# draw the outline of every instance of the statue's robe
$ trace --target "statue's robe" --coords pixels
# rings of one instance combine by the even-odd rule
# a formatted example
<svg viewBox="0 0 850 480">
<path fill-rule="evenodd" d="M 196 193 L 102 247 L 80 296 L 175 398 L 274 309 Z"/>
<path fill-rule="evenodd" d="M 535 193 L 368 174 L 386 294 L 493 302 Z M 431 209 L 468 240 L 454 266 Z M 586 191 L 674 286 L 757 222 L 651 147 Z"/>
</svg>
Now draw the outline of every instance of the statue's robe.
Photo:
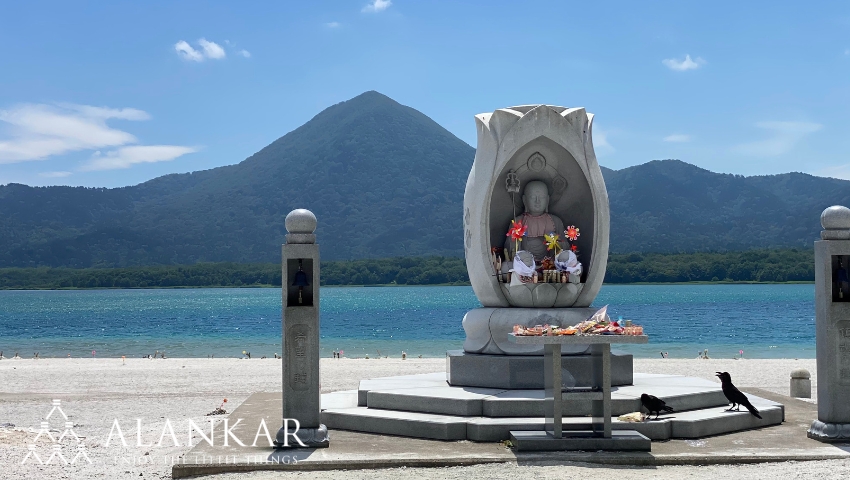
<svg viewBox="0 0 850 480">
<path fill-rule="evenodd" d="M 533 255 L 536 262 L 541 262 L 545 256 L 554 257 L 554 252 L 547 250 L 544 235 L 554 233 L 559 236 L 559 244 L 562 250 L 569 247 L 564 236 L 565 228 L 561 219 L 554 215 L 547 213 L 535 216 L 528 213 L 524 213 L 513 220 L 527 226 L 526 234 L 524 238 L 519 241 L 519 250 L 524 250 L 529 251 Z M 516 242 L 508 236 L 504 247 L 510 252 L 511 259 L 515 253 Z"/>
</svg>

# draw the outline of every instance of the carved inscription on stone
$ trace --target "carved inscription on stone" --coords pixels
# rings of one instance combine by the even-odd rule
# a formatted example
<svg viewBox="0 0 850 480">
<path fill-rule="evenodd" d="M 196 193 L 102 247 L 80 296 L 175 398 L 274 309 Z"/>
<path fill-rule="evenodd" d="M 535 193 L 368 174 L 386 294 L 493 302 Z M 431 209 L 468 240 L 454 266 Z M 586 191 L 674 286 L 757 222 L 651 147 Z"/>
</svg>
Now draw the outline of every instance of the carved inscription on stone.
<svg viewBox="0 0 850 480">
<path fill-rule="evenodd" d="M 287 328 L 286 343 L 287 354 L 284 361 L 290 362 L 289 375 L 289 386 L 294 390 L 302 391 L 307 390 L 309 385 L 308 366 L 310 327 L 306 325 L 295 325 Z"/>
<path fill-rule="evenodd" d="M 850 321 L 840 321 L 836 323 L 836 338 L 838 345 L 838 382 L 843 385 L 850 385 Z"/>
</svg>

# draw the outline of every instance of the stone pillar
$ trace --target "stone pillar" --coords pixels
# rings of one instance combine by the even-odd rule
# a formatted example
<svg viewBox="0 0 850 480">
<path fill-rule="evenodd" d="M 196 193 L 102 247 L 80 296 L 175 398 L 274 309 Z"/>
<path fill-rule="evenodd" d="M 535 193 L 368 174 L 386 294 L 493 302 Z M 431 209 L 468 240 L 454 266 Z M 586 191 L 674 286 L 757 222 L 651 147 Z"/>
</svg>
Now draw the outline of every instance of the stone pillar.
<svg viewBox="0 0 850 480">
<path fill-rule="evenodd" d="M 319 250 L 314 233 L 317 221 L 313 213 L 304 209 L 296 209 L 288 214 L 284 222 L 287 230 L 286 243 L 282 247 L 282 330 L 283 364 L 282 373 L 283 415 L 282 426 L 276 437 L 275 444 L 279 447 L 327 447 L 329 442 L 327 427 L 320 423 L 319 346 L 320 277 Z M 296 438 L 292 436 L 295 430 L 293 419 L 298 421 L 300 427 Z"/>
<path fill-rule="evenodd" d="M 790 396 L 796 398 L 811 398 L 811 385 L 810 372 L 805 369 L 796 369 L 791 372 L 790 377 Z"/>
<path fill-rule="evenodd" d="M 808 437 L 827 442 L 845 442 L 850 440 L 850 404 L 847 400 L 850 396 L 850 282 L 847 277 L 850 270 L 850 209 L 842 206 L 832 206 L 823 211 L 820 221 L 824 229 L 821 233 L 821 240 L 815 242 L 815 296 L 816 316 L 818 416 L 808 431 Z"/>
</svg>

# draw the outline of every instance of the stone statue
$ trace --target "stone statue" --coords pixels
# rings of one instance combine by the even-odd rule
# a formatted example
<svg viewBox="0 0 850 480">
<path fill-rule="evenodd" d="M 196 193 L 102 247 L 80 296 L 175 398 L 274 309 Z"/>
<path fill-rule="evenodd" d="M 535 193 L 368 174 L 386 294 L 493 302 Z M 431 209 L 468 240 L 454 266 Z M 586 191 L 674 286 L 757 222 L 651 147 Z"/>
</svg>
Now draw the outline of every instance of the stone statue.
<svg viewBox="0 0 850 480">
<path fill-rule="evenodd" d="M 531 181 L 524 188 L 522 198 L 525 211 L 514 219 L 515 222 L 520 222 L 527 227 L 526 235 L 523 239 L 518 241 L 519 250 L 526 250 L 534 256 L 534 260 L 539 263 L 547 256 L 554 257 L 555 252 L 547 250 L 544 235 L 554 233 L 559 235 L 559 246 L 563 249 L 569 249 L 569 245 L 564 237 L 564 225 L 561 219 L 555 215 L 548 213 L 548 208 L 550 196 L 547 185 L 541 181 Z M 505 249 L 509 254 L 508 258 L 513 259 L 516 252 L 517 242 L 507 236 L 505 244 Z"/>
</svg>

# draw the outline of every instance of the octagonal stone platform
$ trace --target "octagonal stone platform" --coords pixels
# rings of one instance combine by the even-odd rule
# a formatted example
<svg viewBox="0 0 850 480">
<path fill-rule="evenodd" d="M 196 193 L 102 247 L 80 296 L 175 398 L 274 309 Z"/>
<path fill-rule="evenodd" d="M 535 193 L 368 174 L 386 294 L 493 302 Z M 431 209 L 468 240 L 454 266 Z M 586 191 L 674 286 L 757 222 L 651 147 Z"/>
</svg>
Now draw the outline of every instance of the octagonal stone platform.
<svg viewBox="0 0 850 480">
<path fill-rule="evenodd" d="M 544 389 L 542 372 L 544 367 L 544 357 L 540 355 L 494 355 L 469 353 L 461 350 L 453 350 L 446 353 L 447 381 L 452 386 L 493 388 L 500 389 Z M 590 354 L 571 354 L 562 356 L 562 379 L 565 387 L 588 387 L 592 385 L 593 371 L 593 360 Z M 611 386 L 624 386 L 633 384 L 633 358 L 631 354 L 614 351 L 610 355 L 611 365 Z M 581 345 L 580 350 L 587 350 L 587 345 Z"/>
<path fill-rule="evenodd" d="M 322 423 L 333 429 L 441 440 L 469 440 L 483 442 L 508 440 L 512 431 L 543 431 L 545 422 L 543 412 L 544 391 L 535 389 L 519 390 L 450 386 L 445 372 L 380 378 L 361 381 L 358 391 L 339 392 L 322 395 Z M 614 430 L 634 430 L 655 441 L 673 438 L 697 438 L 780 424 L 784 421 L 784 406 L 750 394 L 749 399 L 760 411 L 763 419 L 758 419 L 745 410 L 738 412 L 725 412 L 728 405 L 719 383 L 692 377 L 635 373 L 633 385 L 612 387 L 612 412 L 614 416 L 640 410 L 640 394 L 650 393 L 666 401 L 675 411 L 658 419 L 639 423 L 613 422 Z M 566 392 L 564 396 L 564 430 L 579 430 L 589 428 L 592 402 Z"/>
</svg>

